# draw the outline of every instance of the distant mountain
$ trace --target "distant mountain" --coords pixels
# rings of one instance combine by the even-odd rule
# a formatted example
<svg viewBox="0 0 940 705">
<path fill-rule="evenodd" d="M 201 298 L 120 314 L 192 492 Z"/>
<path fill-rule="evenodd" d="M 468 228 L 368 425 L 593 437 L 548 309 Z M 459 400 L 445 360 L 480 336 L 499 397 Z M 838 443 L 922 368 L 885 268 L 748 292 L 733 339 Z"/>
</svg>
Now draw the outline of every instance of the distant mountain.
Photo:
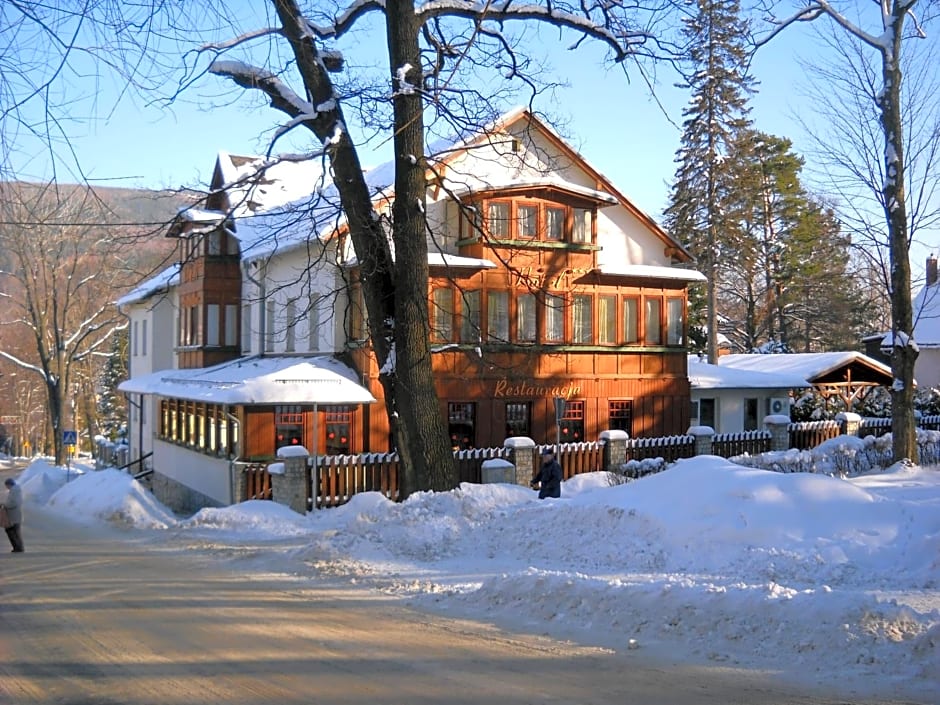
<svg viewBox="0 0 940 705">
<path fill-rule="evenodd" d="M 191 196 L 174 191 L 162 191 L 109 187 L 94 187 L 94 192 L 108 207 L 114 213 L 116 222 L 155 227 L 168 224 L 180 209 L 192 204 L 195 199 Z"/>
</svg>

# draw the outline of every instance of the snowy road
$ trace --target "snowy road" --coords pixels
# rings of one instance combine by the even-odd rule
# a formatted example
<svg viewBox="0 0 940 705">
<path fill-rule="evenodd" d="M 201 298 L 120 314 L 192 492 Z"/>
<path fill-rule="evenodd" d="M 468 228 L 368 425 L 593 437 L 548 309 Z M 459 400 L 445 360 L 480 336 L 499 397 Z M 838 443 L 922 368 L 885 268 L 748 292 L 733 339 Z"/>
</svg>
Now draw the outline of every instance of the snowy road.
<svg viewBox="0 0 940 705">
<path fill-rule="evenodd" d="M 7 704 L 128 705 L 164 703 L 253 705 L 303 703 L 502 703 L 545 703 L 674 705 L 752 703 L 805 705 L 847 702 L 843 699 L 788 692 L 756 672 L 646 662 L 643 652 L 614 653 L 534 636 L 504 633 L 482 624 L 417 613 L 386 596 L 340 583 L 322 583 L 291 575 L 251 574 L 204 551 L 185 550 L 171 538 L 101 526 L 76 526 L 40 509 L 32 509 L 25 527 L 27 554 L 0 553 L 0 702 Z"/>
</svg>

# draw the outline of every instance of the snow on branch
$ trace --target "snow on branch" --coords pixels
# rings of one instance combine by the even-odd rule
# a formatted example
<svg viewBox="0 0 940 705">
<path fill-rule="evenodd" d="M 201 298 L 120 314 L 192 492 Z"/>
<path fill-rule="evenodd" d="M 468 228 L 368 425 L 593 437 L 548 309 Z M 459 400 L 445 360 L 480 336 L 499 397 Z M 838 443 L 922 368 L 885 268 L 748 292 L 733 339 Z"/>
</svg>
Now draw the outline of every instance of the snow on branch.
<svg viewBox="0 0 940 705">
<path fill-rule="evenodd" d="M 841 12 L 837 10 L 826 0 L 812 0 L 789 17 L 780 20 L 770 19 L 771 23 L 775 25 L 774 29 L 766 36 L 756 42 L 757 46 L 765 45 L 784 29 L 797 22 L 806 22 L 815 20 L 824 15 L 829 17 L 848 32 L 867 44 L 882 51 L 891 50 L 891 30 L 893 23 L 890 14 L 885 14 L 886 3 L 882 3 L 883 22 L 885 31 L 882 35 L 876 36 L 865 31 L 858 25 L 852 22 Z"/>
<path fill-rule="evenodd" d="M 304 116 L 311 118 L 316 116 L 317 111 L 312 104 L 302 98 L 273 73 L 267 70 L 249 65 L 239 61 L 229 60 L 213 61 L 209 68 L 210 73 L 232 79 L 235 83 L 245 88 L 262 90 L 271 100 L 272 106 L 286 113 L 295 119 Z"/>
<path fill-rule="evenodd" d="M 627 29 L 620 18 L 614 18 L 612 11 L 620 6 L 615 2 L 593 4 L 580 3 L 580 13 L 574 5 L 546 0 L 544 4 L 525 2 L 514 4 L 514 0 L 496 0 L 492 2 L 472 2 L 465 0 L 430 0 L 416 7 L 416 14 L 425 21 L 441 17 L 460 17 L 480 23 L 487 22 L 496 24 L 508 21 L 539 20 L 560 27 L 569 29 L 604 42 L 613 50 L 616 61 L 621 62 L 633 53 L 633 47 L 645 43 L 653 37 L 647 32 Z"/>
<path fill-rule="evenodd" d="M 0 350 L 0 357 L 7 360 L 22 369 L 35 372 L 44 379 L 46 378 L 44 371 L 38 366 L 28 363 L 9 353 L 2 350 Z"/>
</svg>

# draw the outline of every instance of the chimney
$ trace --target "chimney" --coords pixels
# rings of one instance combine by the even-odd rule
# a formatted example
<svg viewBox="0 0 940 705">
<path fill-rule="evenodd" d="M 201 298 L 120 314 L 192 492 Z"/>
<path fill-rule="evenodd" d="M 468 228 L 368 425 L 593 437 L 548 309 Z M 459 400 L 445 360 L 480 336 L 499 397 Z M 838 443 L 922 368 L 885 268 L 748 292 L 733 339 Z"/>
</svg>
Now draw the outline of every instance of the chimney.
<svg viewBox="0 0 940 705">
<path fill-rule="evenodd" d="M 938 274 L 938 261 L 935 255 L 932 254 L 928 256 L 926 263 L 926 285 L 931 286 L 937 284 Z"/>
</svg>

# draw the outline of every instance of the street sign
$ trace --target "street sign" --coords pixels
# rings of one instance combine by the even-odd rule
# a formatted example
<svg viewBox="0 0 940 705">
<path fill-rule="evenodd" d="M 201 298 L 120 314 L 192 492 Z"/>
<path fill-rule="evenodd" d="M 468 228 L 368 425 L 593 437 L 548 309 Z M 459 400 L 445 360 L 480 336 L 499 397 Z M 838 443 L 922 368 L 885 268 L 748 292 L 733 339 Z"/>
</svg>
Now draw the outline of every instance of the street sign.
<svg viewBox="0 0 940 705">
<path fill-rule="evenodd" d="M 62 440 L 63 444 L 72 446 L 77 445 L 77 432 L 74 430 L 62 430 Z"/>
<path fill-rule="evenodd" d="M 18 425 L 18 416 L 0 416 L 0 424 L 5 425 Z"/>
<path fill-rule="evenodd" d="M 566 410 L 566 399 L 559 397 L 555 397 L 553 400 L 554 404 L 555 414 L 556 421 L 560 421 L 564 417 Z"/>
</svg>

